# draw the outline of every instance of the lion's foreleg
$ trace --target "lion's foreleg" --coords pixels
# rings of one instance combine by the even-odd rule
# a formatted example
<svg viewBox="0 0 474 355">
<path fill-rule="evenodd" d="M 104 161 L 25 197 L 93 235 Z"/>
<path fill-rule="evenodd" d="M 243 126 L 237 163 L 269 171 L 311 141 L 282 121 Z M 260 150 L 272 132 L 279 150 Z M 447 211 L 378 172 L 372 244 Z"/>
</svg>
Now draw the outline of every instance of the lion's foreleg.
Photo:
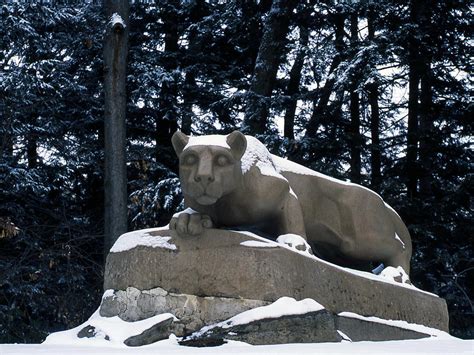
<svg viewBox="0 0 474 355">
<path fill-rule="evenodd" d="M 299 201 L 297 197 L 292 193 L 288 193 L 283 202 L 279 218 L 278 229 L 278 235 L 288 234 L 290 233 L 299 235 L 306 240 L 306 232 L 304 224 L 303 214 L 301 206 Z"/>
</svg>

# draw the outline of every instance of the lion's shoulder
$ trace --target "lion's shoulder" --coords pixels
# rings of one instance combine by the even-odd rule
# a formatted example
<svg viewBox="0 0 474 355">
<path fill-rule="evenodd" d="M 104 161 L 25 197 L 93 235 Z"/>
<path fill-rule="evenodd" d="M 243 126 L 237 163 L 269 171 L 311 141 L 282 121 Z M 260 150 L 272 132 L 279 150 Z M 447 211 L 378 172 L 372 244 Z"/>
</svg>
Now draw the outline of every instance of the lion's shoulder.
<svg viewBox="0 0 474 355">
<path fill-rule="evenodd" d="M 247 143 L 247 147 L 245 152 L 241 159 L 241 166 L 242 172 L 245 176 L 247 172 L 249 172 L 252 167 L 257 167 L 261 175 L 274 177 L 287 181 L 278 171 L 274 161 L 272 155 L 265 146 L 264 144 L 254 137 L 250 136 L 246 136 Z"/>
</svg>

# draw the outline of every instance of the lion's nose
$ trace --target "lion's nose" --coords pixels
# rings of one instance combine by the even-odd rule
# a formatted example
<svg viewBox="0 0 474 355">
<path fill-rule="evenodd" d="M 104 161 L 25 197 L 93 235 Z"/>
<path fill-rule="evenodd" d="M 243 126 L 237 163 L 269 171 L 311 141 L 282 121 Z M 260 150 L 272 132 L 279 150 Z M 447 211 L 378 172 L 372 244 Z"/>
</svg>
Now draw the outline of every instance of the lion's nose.
<svg viewBox="0 0 474 355">
<path fill-rule="evenodd" d="M 204 174 L 206 175 L 196 175 L 194 178 L 195 181 L 197 182 L 201 182 L 210 183 L 214 181 L 214 177 L 213 176 L 209 174 Z"/>
<path fill-rule="evenodd" d="M 212 183 L 214 180 L 212 161 L 211 157 L 205 157 L 207 158 L 202 158 L 200 162 L 194 178 L 196 182 L 198 182 L 205 185 Z"/>
</svg>

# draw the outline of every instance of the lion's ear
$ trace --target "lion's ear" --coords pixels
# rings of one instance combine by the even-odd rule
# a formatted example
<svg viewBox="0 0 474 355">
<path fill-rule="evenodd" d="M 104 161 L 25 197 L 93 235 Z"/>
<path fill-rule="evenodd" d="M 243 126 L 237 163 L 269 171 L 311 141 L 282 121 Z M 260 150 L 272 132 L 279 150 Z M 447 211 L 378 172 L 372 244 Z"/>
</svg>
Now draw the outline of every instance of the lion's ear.
<svg viewBox="0 0 474 355">
<path fill-rule="evenodd" d="M 230 147 L 234 156 L 239 161 L 244 154 L 247 146 L 247 141 L 245 135 L 238 131 L 233 132 L 227 136 L 226 141 L 227 143 Z"/>
<path fill-rule="evenodd" d="M 175 151 L 178 157 L 179 157 L 185 147 L 188 143 L 189 141 L 189 137 L 183 133 L 179 131 L 176 131 L 173 135 L 171 141 L 172 139 L 172 144 Z"/>
</svg>

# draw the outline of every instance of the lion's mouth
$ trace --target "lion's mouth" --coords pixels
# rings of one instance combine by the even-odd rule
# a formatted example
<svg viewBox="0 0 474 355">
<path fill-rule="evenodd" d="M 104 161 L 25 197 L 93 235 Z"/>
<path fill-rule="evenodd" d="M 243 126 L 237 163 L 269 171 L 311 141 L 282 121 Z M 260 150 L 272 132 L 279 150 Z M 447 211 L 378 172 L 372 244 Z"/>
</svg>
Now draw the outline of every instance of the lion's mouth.
<svg viewBox="0 0 474 355">
<path fill-rule="evenodd" d="M 218 199 L 217 197 L 210 196 L 206 194 L 204 194 L 196 198 L 196 200 L 199 204 L 204 205 L 211 205 L 215 203 Z"/>
</svg>

